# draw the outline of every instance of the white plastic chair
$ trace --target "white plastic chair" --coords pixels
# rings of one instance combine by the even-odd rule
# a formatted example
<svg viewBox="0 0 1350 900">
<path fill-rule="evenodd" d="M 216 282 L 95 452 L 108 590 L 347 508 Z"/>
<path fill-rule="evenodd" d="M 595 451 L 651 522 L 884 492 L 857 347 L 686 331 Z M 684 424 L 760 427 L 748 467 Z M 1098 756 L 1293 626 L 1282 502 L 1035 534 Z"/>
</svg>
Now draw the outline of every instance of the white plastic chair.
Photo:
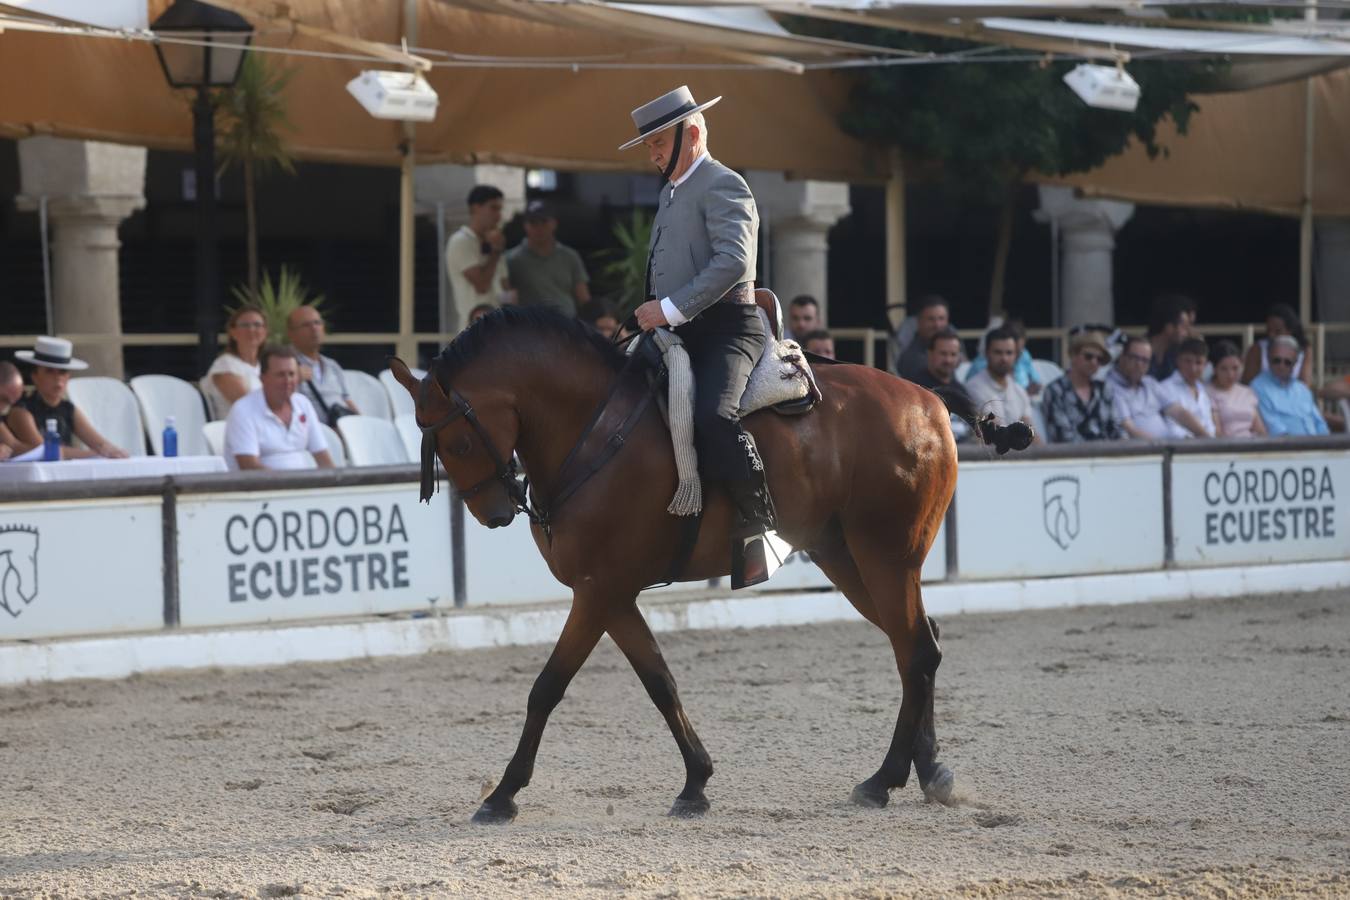
<svg viewBox="0 0 1350 900">
<path fill-rule="evenodd" d="M 402 414 L 395 417 L 394 424 L 410 461 L 416 461 L 420 460 L 422 435 L 420 429 L 417 425 L 415 415 L 411 414 Z"/>
<path fill-rule="evenodd" d="M 410 460 L 395 426 L 391 421 L 363 415 L 352 415 L 339 418 L 337 427 L 346 445 L 350 466 L 362 466 L 405 464 Z"/>
<path fill-rule="evenodd" d="M 1058 365 L 1052 361 L 1033 357 L 1032 364 L 1042 385 L 1047 386 L 1053 381 L 1060 377 L 1064 374 L 1064 370 Z"/>
<path fill-rule="evenodd" d="M 107 440 L 126 451 L 131 456 L 147 456 L 145 428 L 136 398 L 127 385 L 117 379 L 101 376 L 88 376 L 70 379 L 66 393 L 71 402 L 82 411 L 93 427 Z M 38 423 L 39 430 L 44 426 Z"/>
<path fill-rule="evenodd" d="M 379 373 L 379 380 L 385 388 L 392 407 L 393 417 L 403 414 L 415 414 L 415 404 L 410 394 L 395 378 L 390 370 L 386 369 Z M 412 367 L 411 371 L 414 377 L 420 380 L 425 377 L 426 371 Z"/>
<path fill-rule="evenodd" d="M 327 441 L 330 455 L 336 467 L 344 467 L 348 465 L 348 461 L 344 443 L 339 433 L 330 426 L 320 423 Z"/>
<path fill-rule="evenodd" d="M 169 375 L 144 375 L 131 379 L 130 388 L 138 401 L 152 451 L 157 455 L 163 455 L 162 432 L 166 417 L 172 415 L 175 419 L 175 427 L 178 433 L 178 453 L 182 456 L 212 455 L 202 436 L 202 430 L 207 422 L 203 398 L 191 383 Z"/>
<path fill-rule="evenodd" d="M 393 410 L 390 404 L 389 394 L 379 379 L 363 371 L 343 370 L 343 375 L 350 396 L 360 414 L 389 420 L 393 419 Z M 406 392 L 398 385 L 400 391 Z"/>
<path fill-rule="evenodd" d="M 201 429 L 202 440 L 207 447 L 209 455 L 225 456 L 225 440 L 226 422 L 221 420 L 204 423 Z M 233 461 L 227 459 L 227 463 L 233 468 Z"/>
</svg>

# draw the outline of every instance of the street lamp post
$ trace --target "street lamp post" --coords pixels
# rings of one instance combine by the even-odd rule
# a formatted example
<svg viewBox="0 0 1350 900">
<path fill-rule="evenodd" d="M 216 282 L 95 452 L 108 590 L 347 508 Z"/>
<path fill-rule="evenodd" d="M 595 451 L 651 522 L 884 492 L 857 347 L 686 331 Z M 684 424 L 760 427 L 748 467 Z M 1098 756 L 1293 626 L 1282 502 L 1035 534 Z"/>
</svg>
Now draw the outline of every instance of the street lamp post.
<svg viewBox="0 0 1350 900">
<path fill-rule="evenodd" d="M 176 0 L 150 27 L 159 39 L 154 46 L 171 88 L 194 88 L 193 119 L 197 221 L 195 269 L 195 318 L 199 341 L 197 370 L 204 374 L 216 355 L 221 309 L 215 167 L 214 106 L 210 90 L 234 85 L 254 29 L 239 15 L 196 0 Z"/>
</svg>

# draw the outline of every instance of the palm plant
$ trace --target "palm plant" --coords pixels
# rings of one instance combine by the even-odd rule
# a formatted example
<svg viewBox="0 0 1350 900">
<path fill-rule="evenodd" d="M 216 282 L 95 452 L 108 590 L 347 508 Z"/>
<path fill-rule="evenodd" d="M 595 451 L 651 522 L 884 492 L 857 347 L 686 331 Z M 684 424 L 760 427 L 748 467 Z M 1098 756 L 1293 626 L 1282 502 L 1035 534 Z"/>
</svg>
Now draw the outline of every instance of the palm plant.
<svg viewBox="0 0 1350 900">
<path fill-rule="evenodd" d="M 615 223 L 612 233 L 618 247 L 603 251 L 598 255 L 606 261 L 601 271 L 602 277 L 613 286 L 615 304 L 619 310 L 621 320 L 628 317 L 645 298 L 647 274 L 647 265 L 652 225 L 652 217 L 640 209 L 634 207 L 627 222 L 621 220 Z"/>
<path fill-rule="evenodd" d="M 243 170 L 247 224 L 248 290 L 257 293 L 259 285 L 259 271 L 257 247 L 256 179 L 278 169 L 293 176 L 295 168 L 281 135 L 281 130 L 293 128 L 287 117 L 283 94 L 295 70 L 271 68 L 259 55 L 248 53 L 244 58 L 236 84 L 217 95 L 217 112 L 220 122 L 218 145 L 221 172 L 237 164 Z"/>
<path fill-rule="evenodd" d="M 308 287 L 301 281 L 299 273 L 283 265 L 274 284 L 269 273 L 264 273 L 259 288 L 254 291 L 243 285 L 236 286 L 231 292 L 237 304 L 233 307 L 227 307 L 227 314 L 232 314 L 239 306 L 252 305 L 260 308 L 267 326 L 269 343 L 284 343 L 287 335 L 287 321 L 292 312 L 303 305 L 309 305 L 323 311 L 326 298 L 321 294 L 310 297 Z"/>
</svg>

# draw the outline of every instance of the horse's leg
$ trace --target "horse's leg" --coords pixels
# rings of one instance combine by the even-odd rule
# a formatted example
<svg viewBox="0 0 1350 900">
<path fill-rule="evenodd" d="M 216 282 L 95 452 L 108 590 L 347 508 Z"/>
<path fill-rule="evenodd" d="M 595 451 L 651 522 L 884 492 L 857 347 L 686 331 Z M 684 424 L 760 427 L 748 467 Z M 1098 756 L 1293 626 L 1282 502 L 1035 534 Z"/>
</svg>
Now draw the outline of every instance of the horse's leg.
<svg viewBox="0 0 1350 900">
<path fill-rule="evenodd" d="M 670 810 L 671 816 L 684 817 L 700 815 L 708 810 L 709 803 L 704 794 L 704 786 L 713 773 L 712 762 L 684 711 L 672 676 L 655 639 L 636 604 L 631 603 L 612 610 L 607 625 L 608 633 L 630 662 L 653 702 L 665 719 L 677 743 L 686 767 L 686 783 Z"/>
<path fill-rule="evenodd" d="M 879 770 L 853 790 L 853 800 L 861 805 L 884 807 L 888 801 L 890 789 L 905 786 L 912 763 L 926 797 L 935 802 L 950 802 L 955 781 L 950 769 L 937 761 L 938 746 L 933 715 L 934 676 L 942 658 L 936 625 L 924 612 L 920 586 L 920 569 L 918 565 L 897 568 L 884 549 L 854 550 L 865 582 L 876 605 L 881 625 L 892 645 L 902 683 L 902 699 L 891 744 Z"/>
<path fill-rule="evenodd" d="M 518 746 L 500 782 L 484 801 L 472 819 L 475 824 L 501 824 L 512 821 L 518 812 L 513 796 L 529 783 L 544 727 L 551 712 L 561 700 L 569 683 L 594 648 L 603 632 L 603 611 L 594 604 L 587 604 L 577 597 L 554 650 L 534 684 L 528 698 L 526 720 Z"/>
</svg>

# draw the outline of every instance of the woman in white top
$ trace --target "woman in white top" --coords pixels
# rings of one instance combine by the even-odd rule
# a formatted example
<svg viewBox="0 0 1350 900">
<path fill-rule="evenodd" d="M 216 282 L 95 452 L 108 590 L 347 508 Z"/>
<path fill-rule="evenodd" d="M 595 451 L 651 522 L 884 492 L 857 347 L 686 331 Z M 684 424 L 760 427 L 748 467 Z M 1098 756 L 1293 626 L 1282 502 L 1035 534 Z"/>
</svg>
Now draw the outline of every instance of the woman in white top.
<svg viewBox="0 0 1350 900">
<path fill-rule="evenodd" d="M 233 312 L 227 323 L 227 350 L 219 355 L 200 382 L 201 391 L 207 400 L 213 420 L 224 420 L 234 402 L 261 386 L 258 359 L 259 351 L 267 337 L 267 327 L 263 313 L 256 306 L 244 305 Z"/>
<path fill-rule="evenodd" d="M 1303 326 L 1295 310 L 1287 304 L 1275 304 L 1269 310 L 1266 323 L 1267 337 L 1259 340 L 1248 348 L 1243 365 L 1242 384 L 1249 384 L 1261 372 L 1268 370 L 1268 347 L 1271 339 L 1285 335 L 1291 336 L 1298 342 L 1300 349 L 1293 371 L 1293 377 L 1302 380 L 1307 386 L 1312 387 L 1312 363 L 1310 357 L 1311 348 L 1304 332 Z"/>
</svg>

